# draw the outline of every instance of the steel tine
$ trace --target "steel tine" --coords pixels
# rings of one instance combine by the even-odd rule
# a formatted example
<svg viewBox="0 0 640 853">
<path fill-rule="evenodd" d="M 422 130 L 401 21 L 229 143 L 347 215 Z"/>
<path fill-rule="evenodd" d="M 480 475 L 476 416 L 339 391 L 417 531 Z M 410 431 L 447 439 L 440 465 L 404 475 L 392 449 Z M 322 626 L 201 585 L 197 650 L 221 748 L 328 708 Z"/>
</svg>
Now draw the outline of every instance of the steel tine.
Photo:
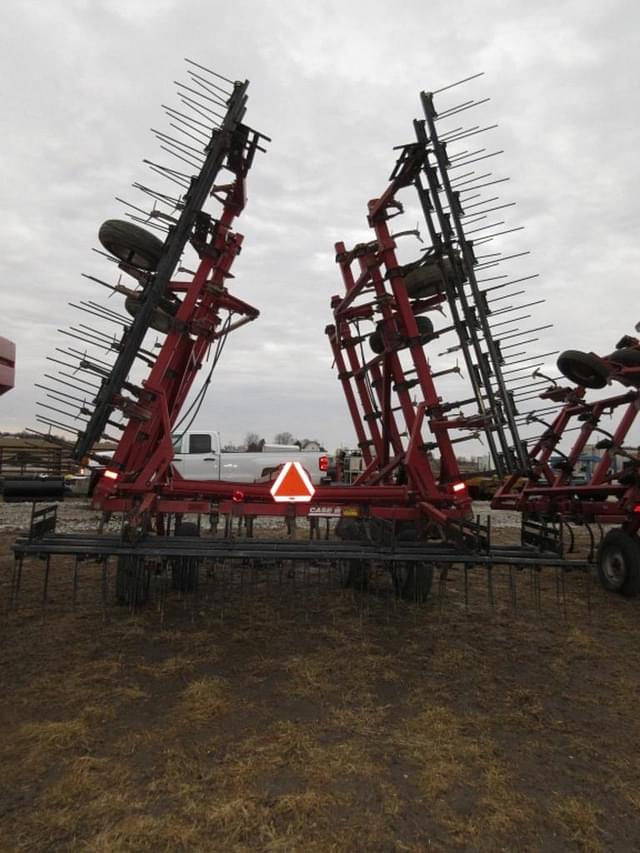
<svg viewBox="0 0 640 853">
<path fill-rule="evenodd" d="M 233 87 L 235 86 L 234 82 L 228 78 L 196 62 L 188 58 L 185 58 L 185 61 L 189 64 L 194 66 L 217 78 L 222 80 L 228 83 Z M 210 84 L 214 86 L 224 92 L 225 94 L 230 95 L 231 93 L 213 83 Z"/>
<path fill-rule="evenodd" d="M 202 164 L 194 162 L 178 153 L 169 147 L 161 144 L 160 149 L 163 150 L 188 165 L 194 168 L 199 169 Z"/>
<path fill-rule="evenodd" d="M 202 142 L 202 140 L 190 133 L 185 130 L 177 125 L 170 123 L 170 127 L 172 127 L 186 136 L 193 140 L 197 142 Z"/>
<path fill-rule="evenodd" d="M 524 294 L 527 291 L 523 290 L 519 290 L 521 291 L 516 291 L 496 297 L 487 300 L 489 305 L 493 305 L 494 303 L 520 295 Z M 509 283 L 505 283 L 504 287 L 505 286 Z"/>
<path fill-rule="evenodd" d="M 517 226 L 512 228 L 481 237 L 476 239 L 476 244 L 481 246 L 497 237 L 502 236 L 526 229 L 525 226 Z"/>
<path fill-rule="evenodd" d="M 477 185 L 464 189 L 459 190 L 460 193 L 463 193 L 473 191 L 484 188 L 488 186 L 492 186 L 497 184 L 506 182 L 510 180 L 510 177 L 505 177 L 503 178 L 498 178 L 492 181 L 482 184 Z M 464 205 L 464 199 L 463 202 Z"/>
<path fill-rule="evenodd" d="M 90 414 L 89 410 L 85 411 L 78 409 L 78 414 L 73 414 L 73 412 L 68 410 L 62 410 L 49 405 L 40 401 L 36 401 L 36 406 L 50 410 L 62 415 L 67 416 L 73 417 L 77 419 L 81 419 L 85 418 L 86 414 Z"/>
<path fill-rule="evenodd" d="M 81 399 L 62 391 L 58 389 L 48 387 L 43 385 L 39 383 L 34 383 L 34 387 L 40 388 L 46 392 L 50 392 L 53 394 L 59 395 L 80 403 L 83 405 L 86 403 L 86 399 Z"/>
<path fill-rule="evenodd" d="M 210 124 L 205 124 L 197 120 L 190 116 L 184 114 L 179 111 L 162 104 L 163 109 L 173 118 L 177 120 L 182 119 L 188 126 L 195 125 L 203 128 L 209 132 L 211 128 Z"/>
<path fill-rule="evenodd" d="M 491 228 L 494 228 L 500 225 L 504 225 L 504 221 L 498 221 L 500 222 L 491 223 L 482 227 L 468 231 L 466 231 L 466 236 L 469 236 Z M 478 243 L 487 238 L 477 238 L 473 243 Z M 473 220 L 475 221 L 466 224 L 474 224 L 474 222 L 480 220 Z M 483 216 L 482 218 L 487 218 Z"/>
<path fill-rule="evenodd" d="M 448 172 L 456 168 L 462 167 L 480 162 L 487 159 L 497 156 L 504 153 L 503 149 L 497 151 L 477 157 L 473 157 L 472 159 L 461 160 L 460 163 L 456 162 L 448 167 Z M 487 149 L 479 149 L 482 151 Z M 452 157 L 449 157 L 451 162 Z"/>
<path fill-rule="evenodd" d="M 194 133 L 188 133 L 182 128 L 170 122 L 169 126 L 182 132 L 186 135 L 206 146 L 210 144 L 211 140 L 211 134 L 205 133 L 192 125 L 189 121 L 178 116 L 167 113 L 168 117 L 189 128 Z M 199 134 L 199 137 L 192 135 L 194 134 Z"/>
<path fill-rule="evenodd" d="M 44 417 L 36 414 L 35 418 L 39 423 L 43 423 L 56 428 L 72 434 L 77 435 L 80 431 L 77 426 L 70 426 Z"/>
<path fill-rule="evenodd" d="M 174 183 L 183 189 L 188 190 L 189 186 L 189 182 L 185 180 L 175 178 L 170 175 L 165 172 L 167 171 L 150 164 L 149 168 L 152 171 L 160 175 L 164 178 Z"/>
<path fill-rule="evenodd" d="M 499 285 L 495 285 L 484 290 L 484 293 L 488 293 L 494 290 L 500 289 L 507 286 L 511 285 L 534 279 L 539 277 L 539 273 L 536 273 L 506 282 Z"/>
<path fill-rule="evenodd" d="M 468 201 L 472 199 L 470 198 L 465 201 L 465 210 L 470 210 L 470 209 L 483 206 L 483 205 L 491 203 L 495 201 L 499 201 L 499 197 L 492 197 L 487 199 L 483 199 L 470 205 Z M 467 215 L 471 215 L 469 214 L 462 214 L 462 216 Z"/>
<path fill-rule="evenodd" d="M 225 108 L 227 106 L 227 102 L 220 97 L 211 86 L 211 84 L 199 75 L 195 74 L 195 72 L 189 71 L 189 75 L 192 81 L 201 87 L 216 99 L 216 103 L 221 107 Z"/>
<path fill-rule="evenodd" d="M 216 133 L 220 130 L 220 124 L 212 118 L 212 115 L 217 115 L 213 111 L 209 112 L 204 109 L 198 109 L 197 103 L 190 98 L 183 96 L 180 100 L 186 107 L 203 118 L 207 120 L 212 135 Z"/>
<path fill-rule="evenodd" d="M 181 196 L 177 198 L 172 197 L 154 190 L 143 185 L 138 182 L 134 182 L 132 185 L 133 188 L 141 191 L 149 195 L 156 200 L 169 206 L 176 210 L 184 206 L 184 203 Z"/>
<path fill-rule="evenodd" d="M 204 157 L 204 153 L 203 149 L 198 149 L 171 136 L 165 133 L 152 128 L 150 129 L 158 139 L 178 146 L 182 149 L 185 149 L 185 153 L 194 153 L 198 159 L 202 159 Z"/>
<path fill-rule="evenodd" d="M 174 83 L 178 89 L 178 93 L 181 98 L 185 97 L 180 90 L 184 90 L 208 102 L 214 103 L 218 106 L 218 100 L 197 90 L 190 87 L 185 84 L 175 80 Z M 224 120 L 225 116 L 217 113 L 209 108 L 207 110 L 218 117 L 219 119 Z M 195 101 L 193 103 L 199 104 L 199 102 Z M 200 106 L 204 107 L 204 105 L 199 105 Z"/>
</svg>

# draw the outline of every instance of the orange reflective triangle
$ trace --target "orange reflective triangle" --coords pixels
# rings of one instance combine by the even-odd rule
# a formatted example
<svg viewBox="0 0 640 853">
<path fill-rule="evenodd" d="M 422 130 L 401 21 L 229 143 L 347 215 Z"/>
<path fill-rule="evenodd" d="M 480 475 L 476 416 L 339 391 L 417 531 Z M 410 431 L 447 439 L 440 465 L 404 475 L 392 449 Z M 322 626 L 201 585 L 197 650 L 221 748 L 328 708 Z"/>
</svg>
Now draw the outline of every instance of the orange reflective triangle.
<svg viewBox="0 0 640 853">
<path fill-rule="evenodd" d="M 307 473 L 299 462 L 287 462 L 283 467 L 275 482 L 271 489 L 271 494 L 275 501 L 283 501 L 301 502 L 310 501 L 315 491 L 315 489 Z"/>
</svg>

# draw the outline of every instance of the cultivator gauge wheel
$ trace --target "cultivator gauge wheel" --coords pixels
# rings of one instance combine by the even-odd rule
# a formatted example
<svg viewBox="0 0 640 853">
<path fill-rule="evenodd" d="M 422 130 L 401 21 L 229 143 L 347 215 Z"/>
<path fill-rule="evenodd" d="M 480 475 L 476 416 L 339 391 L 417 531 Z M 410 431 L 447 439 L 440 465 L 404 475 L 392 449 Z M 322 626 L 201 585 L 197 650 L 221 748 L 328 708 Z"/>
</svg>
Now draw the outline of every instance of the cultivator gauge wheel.
<svg viewBox="0 0 640 853">
<path fill-rule="evenodd" d="M 171 562 L 171 584 L 173 589 L 182 592 L 190 592 L 196 590 L 198 586 L 199 574 L 200 566 L 202 561 L 197 557 L 182 556 L 174 558 Z M 192 522 L 182 522 L 177 526 L 176 535 L 183 537 L 199 537 L 200 531 L 197 524 Z"/>
<path fill-rule="evenodd" d="M 429 598 L 433 584 L 434 568 L 433 563 L 417 562 L 407 562 L 397 563 L 391 570 L 395 593 L 400 599 L 417 602 L 424 602 Z"/>
<path fill-rule="evenodd" d="M 567 350 L 560 355 L 557 362 L 558 368 L 563 375 L 576 385 L 593 389 L 605 388 L 611 372 L 604 361 L 593 353 L 571 350 Z"/>
<path fill-rule="evenodd" d="M 636 536 L 632 536 L 621 530 L 609 530 L 602 541 L 598 551 L 598 576 L 603 587 L 609 591 L 616 592 L 628 597 L 637 596 L 640 592 L 640 543 Z"/>
<path fill-rule="evenodd" d="M 147 272 L 155 271 L 162 257 L 163 251 L 163 241 L 148 231 L 130 222 L 119 220 L 106 220 L 99 229 L 98 238 L 103 247 L 113 256 L 126 264 Z"/>
</svg>

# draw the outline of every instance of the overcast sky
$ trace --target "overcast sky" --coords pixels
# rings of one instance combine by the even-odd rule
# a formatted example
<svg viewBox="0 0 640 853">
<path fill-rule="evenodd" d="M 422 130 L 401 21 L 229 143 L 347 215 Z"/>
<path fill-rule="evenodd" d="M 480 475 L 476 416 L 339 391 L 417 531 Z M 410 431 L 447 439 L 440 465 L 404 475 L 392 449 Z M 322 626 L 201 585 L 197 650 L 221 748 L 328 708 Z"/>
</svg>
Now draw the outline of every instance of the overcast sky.
<svg viewBox="0 0 640 853">
<path fill-rule="evenodd" d="M 36 382 L 52 369 L 45 357 L 64 344 L 58 330 L 77 320 L 67 302 L 101 297 L 80 274 L 87 271 L 106 278 L 113 269 L 91 251 L 102 220 L 123 216 L 116 195 L 140 202 L 130 187 L 133 180 L 151 180 L 140 160 L 159 153 L 149 127 L 167 127 L 160 104 L 176 102 L 172 80 L 185 78 L 183 57 L 188 56 L 234 79 L 250 79 L 247 123 L 273 137 L 268 154 L 258 156 L 249 178 L 249 205 L 237 225 L 246 242 L 234 269 L 233 293 L 261 309 L 259 320 L 231 335 L 197 426 L 220 429 L 225 441 L 240 441 L 250 429 L 270 439 L 278 430 L 321 439 L 330 448 L 355 442 L 323 329 L 331 320 L 329 300 L 341 287 L 332 245 L 341 238 L 349 244 L 372 238 L 365 217 L 367 200 L 383 191 L 395 157 L 391 146 L 411 140 L 411 120 L 420 116 L 419 94 L 483 70 L 467 96 L 492 98 L 477 114 L 483 124 L 499 123 L 484 144 L 506 152 L 491 165 L 496 177 L 511 176 L 501 200 L 518 202 L 507 222 L 526 229 L 491 250 L 533 251 L 508 272 L 520 275 L 540 272 L 529 292 L 548 301 L 535 312 L 536 325 L 556 323 L 540 343 L 541 351 L 574 348 L 606 353 L 640 318 L 636 297 L 639 260 L 640 179 L 638 97 L 640 12 L 633 2 L 523 2 L 492 0 L 483 3 L 369 2 L 200 2 L 196 0 L 5 0 L 0 38 L 2 132 L 0 170 L 3 209 L 0 248 L 3 261 L 1 334 L 17 344 L 17 388 L 0 398 L 0 428 L 11 431 L 35 425 Z M 457 103 L 455 91 L 442 105 Z"/>
</svg>

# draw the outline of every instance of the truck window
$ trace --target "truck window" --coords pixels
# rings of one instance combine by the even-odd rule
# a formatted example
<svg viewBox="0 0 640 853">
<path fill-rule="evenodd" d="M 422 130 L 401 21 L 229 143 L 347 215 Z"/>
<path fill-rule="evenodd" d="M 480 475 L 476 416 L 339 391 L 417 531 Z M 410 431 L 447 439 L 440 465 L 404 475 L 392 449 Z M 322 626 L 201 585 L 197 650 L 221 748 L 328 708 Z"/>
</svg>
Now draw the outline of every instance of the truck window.
<svg viewBox="0 0 640 853">
<path fill-rule="evenodd" d="M 172 440 L 172 445 L 174 452 L 179 452 L 182 440 L 183 434 L 173 434 L 171 438 Z"/>
<path fill-rule="evenodd" d="M 189 453 L 198 453 L 198 454 L 211 452 L 211 434 L 191 434 L 189 437 Z"/>
</svg>

